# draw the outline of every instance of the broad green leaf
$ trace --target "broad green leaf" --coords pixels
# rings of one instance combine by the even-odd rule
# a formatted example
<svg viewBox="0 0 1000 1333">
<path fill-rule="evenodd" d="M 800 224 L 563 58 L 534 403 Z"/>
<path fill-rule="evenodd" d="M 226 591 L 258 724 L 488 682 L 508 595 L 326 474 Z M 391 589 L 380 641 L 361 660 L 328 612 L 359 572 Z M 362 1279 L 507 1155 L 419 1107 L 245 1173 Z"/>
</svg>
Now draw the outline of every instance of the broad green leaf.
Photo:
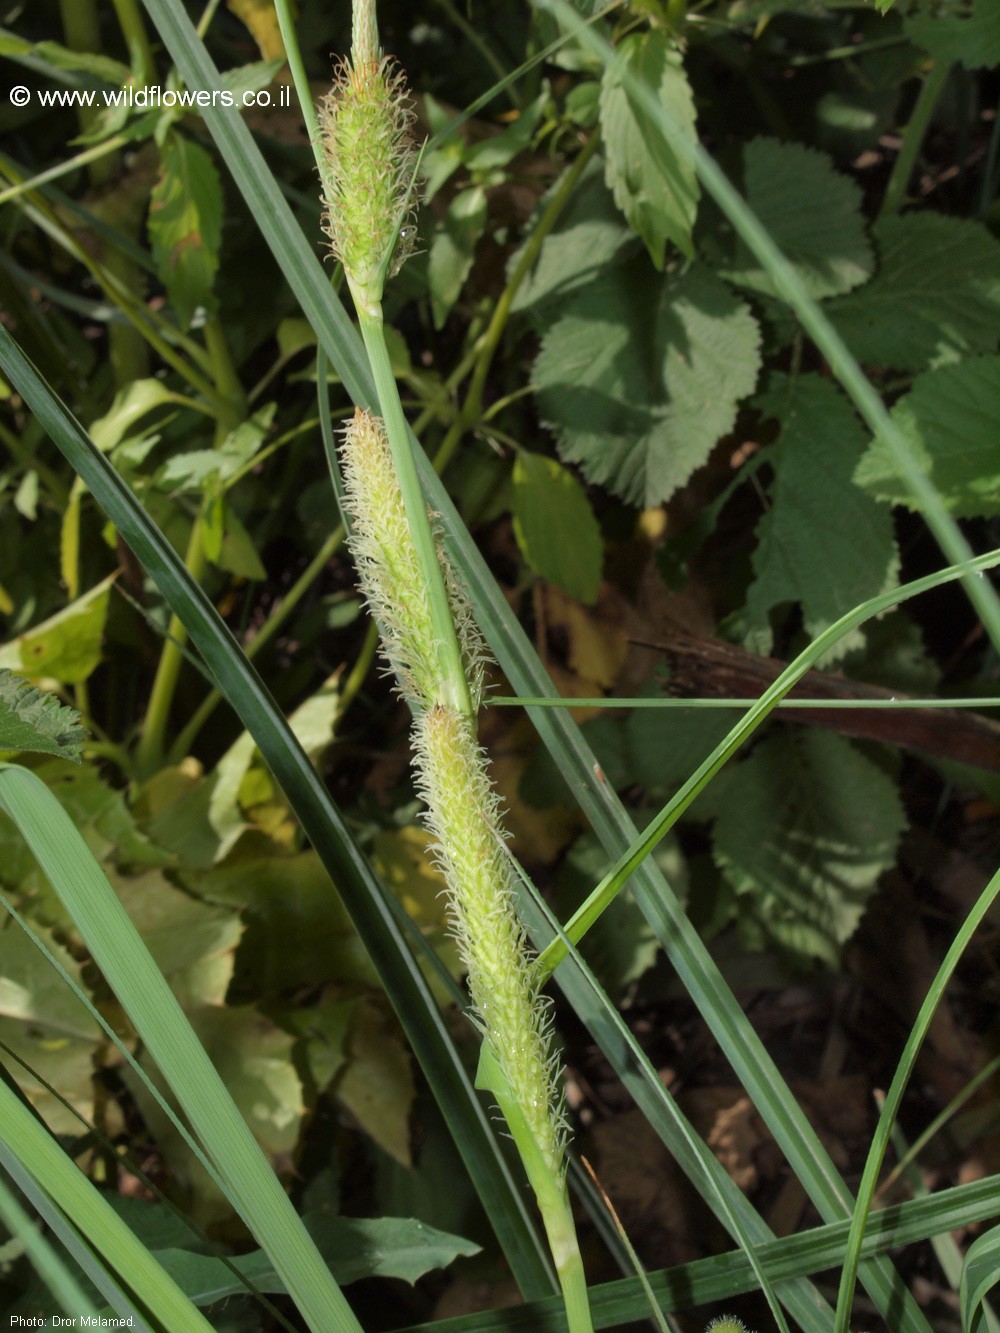
<svg viewBox="0 0 1000 1333">
<path fill-rule="evenodd" d="M 168 490 L 197 491 L 222 488 L 255 457 L 265 442 L 276 410 L 276 404 L 272 402 L 259 410 L 229 433 L 218 448 L 196 450 L 173 455 L 159 471 L 158 483 Z"/>
<path fill-rule="evenodd" d="M 77 684 L 87 679 L 101 661 L 101 648 L 108 605 L 110 587 L 116 575 L 111 575 L 61 611 L 0 649 L 0 666 L 22 671 L 32 679 L 53 679 L 65 684 Z"/>
<path fill-rule="evenodd" d="M 936 61 L 960 62 L 968 69 L 992 68 L 1000 63 L 1000 9 L 995 0 L 919 0 L 914 4 L 903 5 L 904 15 L 903 26 L 907 36 L 930 53 Z"/>
<path fill-rule="evenodd" d="M 136 423 L 157 407 L 175 401 L 175 396 L 159 379 L 149 378 L 133 381 L 118 391 L 108 412 L 93 422 L 89 428 L 90 435 L 97 447 L 106 453 L 128 437 Z"/>
<path fill-rule="evenodd" d="M 444 324 L 451 309 L 456 302 L 472 266 L 475 246 L 483 232 L 487 214 L 486 191 L 479 185 L 458 193 L 449 205 L 442 227 L 436 234 L 430 248 L 428 260 L 428 278 L 435 327 L 440 329 Z"/>
<path fill-rule="evenodd" d="M 753 900 L 741 924 L 751 943 L 774 942 L 795 953 L 837 965 L 841 945 L 853 934 L 881 873 L 895 864 L 896 847 L 907 820 L 894 782 L 849 742 L 831 733 L 787 728 L 765 740 L 722 782 L 713 838 L 715 860 L 737 894 Z"/>
<path fill-rule="evenodd" d="M 129 81 L 131 73 L 128 66 L 102 54 L 86 51 L 74 51 L 54 41 L 31 42 L 5 30 L 0 30 L 0 57 L 28 57 L 37 62 L 43 62 L 58 70 L 79 71 L 113 85 L 120 85 Z"/>
<path fill-rule="evenodd" d="M 415 1094 L 414 1080 L 410 1057 L 395 1024 L 383 1006 L 365 998 L 355 1007 L 346 1048 L 348 1059 L 334 1086 L 335 1095 L 366 1133 L 386 1152 L 405 1167 L 412 1166 L 409 1117 Z"/>
<path fill-rule="evenodd" d="M 1000 1279 L 1000 1227 L 993 1227 L 974 1241 L 966 1253 L 961 1273 L 959 1293 L 963 1333 L 988 1333 L 989 1325 L 983 1305 L 989 1293 Z"/>
<path fill-rule="evenodd" d="M 618 205 L 635 231 L 642 237 L 657 268 L 663 269 L 667 242 L 672 242 L 684 255 L 693 256 L 692 232 L 700 190 L 692 167 L 680 159 L 646 111 L 629 97 L 618 66 L 609 64 L 603 76 L 600 105 L 608 181 Z M 626 37 L 616 50 L 630 74 L 657 91 L 660 101 L 694 140 L 696 136 L 694 101 L 676 45 L 662 28 Z"/>
<path fill-rule="evenodd" d="M 577 600 L 592 605 L 596 600 L 600 584 L 603 556 L 600 529 L 584 489 L 570 472 L 553 459 L 523 450 L 518 453 L 513 470 L 514 532 L 523 556 L 537 574 L 561 587 Z"/>
<path fill-rule="evenodd" d="M 223 211 L 222 191 L 218 174 L 209 154 L 200 146 L 172 131 L 168 135 L 161 151 L 161 174 L 152 194 L 148 218 L 148 226 L 154 259 L 172 305 L 183 329 L 214 314 L 216 305 L 213 288 L 218 263 Z"/>
<path fill-rule="evenodd" d="M 670 497 L 706 459 L 718 440 L 734 426 L 738 402 L 753 389 L 760 364 L 759 330 L 747 307 L 705 268 L 694 264 L 683 276 L 653 280 L 645 257 L 609 271 L 568 302 L 562 318 L 547 331 L 533 374 L 543 419 L 555 430 L 563 459 L 580 464 L 588 479 L 641 506 L 653 507 Z"/>
<path fill-rule="evenodd" d="M 341 1217 L 324 1214 L 307 1214 L 303 1220 L 321 1253 L 327 1260 L 335 1279 L 342 1285 L 373 1277 L 396 1278 L 413 1284 L 431 1270 L 447 1268 L 456 1258 L 480 1253 L 480 1246 L 414 1219 L 385 1217 L 374 1219 Z M 156 1250 L 155 1258 L 197 1305 L 208 1305 L 229 1296 L 244 1294 L 246 1288 L 221 1260 L 182 1249 Z M 280 1294 L 286 1289 L 262 1250 L 233 1258 L 231 1266 L 265 1293 Z"/>
<path fill-rule="evenodd" d="M 86 733 L 75 710 L 62 704 L 57 697 L 12 674 L 8 668 L 0 668 L 0 751 L 43 753 L 60 756 L 79 764 Z"/>
<path fill-rule="evenodd" d="M 949 511 L 957 517 L 994 517 L 1000 509 L 1000 455 L 997 424 L 1000 419 L 1000 357 L 994 355 L 968 359 L 928 371 L 916 378 L 911 389 L 893 408 L 893 418 L 907 437 Z M 880 438 L 872 443 L 856 469 L 855 481 L 879 499 L 920 509 L 908 489 L 900 482 L 887 448 Z"/>
<path fill-rule="evenodd" d="M 753 558 L 755 578 L 747 593 L 746 614 L 756 650 L 769 654 L 773 644 L 768 616 L 772 608 L 786 602 L 801 602 L 806 631 L 812 638 L 864 600 L 887 590 L 897 580 L 898 564 L 891 513 L 856 487 L 851 478 L 864 449 L 865 433 L 847 399 L 831 380 L 809 373 L 794 380 L 782 375 L 773 376 L 767 392 L 757 400 L 762 413 L 781 422 L 781 432 L 773 449 L 775 479 L 770 492 L 770 506 L 756 527 L 757 545 Z M 837 649 L 841 656 L 861 641 L 860 630 L 854 639 L 843 639 Z"/>
<path fill-rule="evenodd" d="M 797 272 L 812 297 L 819 298 L 845 293 L 870 278 L 874 268 L 874 259 L 861 214 L 861 191 L 853 181 L 836 171 L 829 156 L 802 145 L 758 137 L 746 145 L 743 153 L 745 194 L 749 205 Z M 723 276 L 738 284 L 767 295 L 775 295 L 774 282 L 741 241 L 729 261 L 716 266 Z"/>
<path fill-rule="evenodd" d="M 95 1091 L 93 1080 L 95 1056 L 105 1037 L 94 1019 L 19 926 L 5 914 L 0 937 L 0 1039 L 27 1067 L 12 1062 L 8 1066 L 54 1133 L 80 1134 L 82 1122 L 45 1087 L 41 1079 L 55 1086 L 73 1109 L 89 1119 L 93 1115 Z M 81 966 L 48 929 L 35 923 L 33 927 L 68 974 L 81 986 Z"/>
<path fill-rule="evenodd" d="M 549 306 L 589 283 L 610 264 L 618 261 L 636 241 L 634 235 L 624 223 L 604 180 L 600 161 L 595 159 L 587 165 L 557 228 L 544 241 L 536 263 L 516 293 L 512 307 L 516 311 Z M 508 272 L 513 271 L 522 256 L 521 249 L 511 257 Z M 561 183 L 562 176 L 540 203 L 542 208 Z"/>
<path fill-rule="evenodd" d="M 879 261 L 875 278 L 851 294 L 834 299 L 825 307 L 854 356 L 869 364 L 915 371 L 971 353 L 993 351 L 1000 336 L 1000 243 L 978 222 L 930 213 L 914 213 L 882 220 L 874 229 Z"/>
<path fill-rule="evenodd" d="M 505 166 L 518 154 L 525 151 L 530 145 L 536 129 L 549 101 L 549 93 L 547 88 L 534 102 L 523 110 L 512 123 L 500 133 L 481 140 L 463 149 L 462 155 L 465 166 L 472 172 L 489 172 Z"/>
<path fill-rule="evenodd" d="M 23 475 L 13 497 L 13 504 L 16 510 L 31 523 L 36 520 L 39 491 L 39 479 L 37 471 L 29 468 Z"/>
<path fill-rule="evenodd" d="M 231 505 L 224 503 L 224 519 L 221 546 L 213 561 L 219 568 L 240 578 L 259 581 L 267 578 L 267 573 L 249 533 Z"/>
</svg>

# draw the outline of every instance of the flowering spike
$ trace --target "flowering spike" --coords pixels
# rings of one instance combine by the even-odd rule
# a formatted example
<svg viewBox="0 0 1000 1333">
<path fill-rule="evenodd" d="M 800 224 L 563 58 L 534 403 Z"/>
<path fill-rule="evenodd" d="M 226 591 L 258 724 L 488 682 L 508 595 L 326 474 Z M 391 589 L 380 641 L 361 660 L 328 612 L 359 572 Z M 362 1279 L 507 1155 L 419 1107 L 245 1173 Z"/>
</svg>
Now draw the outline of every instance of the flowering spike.
<svg viewBox="0 0 1000 1333">
<path fill-rule="evenodd" d="M 379 56 L 377 28 L 372 0 L 363 0 L 355 7 L 352 60 L 337 66 L 332 89 L 319 108 L 321 175 L 326 205 L 325 225 L 335 257 L 343 263 L 355 299 L 372 314 L 381 300 L 385 278 L 393 263 L 400 232 L 406 229 L 412 210 L 412 188 L 417 161 L 412 136 L 413 114 L 404 75 L 391 59 Z"/>
<path fill-rule="evenodd" d="M 439 664 L 426 589 L 407 519 L 393 460 L 382 420 L 359 408 L 346 427 L 342 452 L 347 503 L 353 527 L 350 543 L 364 593 L 379 626 L 383 651 L 406 697 L 414 704 L 427 708 L 438 698 Z M 487 650 L 474 620 L 468 597 L 440 548 L 438 552 L 474 709 L 478 709 Z"/>
<path fill-rule="evenodd" d="M 551 1026 L 547 1002 L 536 990 L 525 933 L 514 911 L 512 871 L 501 837 L 499 802 L 488 775 L 484 753 L 476 739 L 473 719 L 441 704 L 417 715 L 413 736 L 421 792 L 427 804 L 426 822 L 435 840 L 439 864 L 448 885 L 452 927 L 468 977 L 469 988 L 479 1022 L 552 1178 L 561 1181 L 565 1171 L 565 1122 L 557 1083 L 558 1065 L 551 1052 Z"/>
</svg>

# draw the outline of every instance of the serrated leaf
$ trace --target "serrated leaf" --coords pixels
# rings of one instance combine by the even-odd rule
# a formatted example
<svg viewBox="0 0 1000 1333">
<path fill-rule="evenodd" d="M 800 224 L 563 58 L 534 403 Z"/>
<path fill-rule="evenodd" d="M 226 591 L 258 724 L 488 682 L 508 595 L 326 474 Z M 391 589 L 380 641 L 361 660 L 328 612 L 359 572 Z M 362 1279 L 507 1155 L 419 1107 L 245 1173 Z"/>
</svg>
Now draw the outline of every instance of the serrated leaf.
<svg viewBox="0 0 1000 1333">
<path fill-rule="evenodd" d="M 547 333 L 532 374 L 543 418 L 556 433 L 562 458 L 580 464 L 587 478 L 635 504 L 653 508 L 671 496 L 707 458 L 713 446 L 734 426 L 738 402 L 753 389 L 760 364 L 759 330 L 746 305 L 706 268 L 695 264 L 682 276 L 652 282 L 645 257 L 607 272 L 567 303 L 565 314 Z"/>
<path fill-rule="evenodd" d="M 968 69 L 992 68 L 1000 62 L 1000 9 L 994 0 L 919 0 L 915 6 L 911 3 L 903 21 L 904 30 L 910 39 L 927 50 L 937 61 L 960 62 Z"/>
<path fill-rule="evenodd" d="M 472 266 L 475 246 L 483 232 L 487 214 L 486 194 L 482 187 L 476 186 L 457 194 L 449 205 L 442 227 L 435 235 L 428 259 L 428 278 L 435 327 L 440 329 L 457 299 Z"/>
<path fill-rule="evenodd" d="M 76 710 L 62 704 L 57 697 L 16 676 L 8 668 L 0 668 L 0 750 L 56 755 L 79 763 L 86 733 Z"/>
<path fill-rule="evenodd" d="M 748 625 L 759 633 L 753 645 L 758 652 L 770 653 L 773 642 L 767 613 L 784 602 L 801 602 L 807 632 L 813 637 L 861 602 L 886 590 L 897 580 L 898 564 L 891 513 L 860 490 L 851 478 L 864 449 L 865 433 L 846 398 L 833 382 L 814 373 L 792 379 L 776 374 L 757 402 L 763 414 L 781 421 L 781 432 L 773 449 L 775 479 L 770 492 L 770 507 L 757 525 L 753 565 L 755 578 L 746 597 Z M 837 646 L 844 653 L 861 641 L 861 634 Z"/>
<path fill-rule="evenodd" d="M 513 470 L 513 525 L 516 538 L 524 558 L 537 574 L 561 587 L 577 600 L 592 605 L 596 600 L 600 584 L 603 556 L 600 529 L 584 489 L 570 472 L 553 459 L 522 450 L 518 453 Z"/>
<path fill-rule="evenodd" d="M 928 213 L 918 213 L 884 219 L 874 229 L 879 261 L 875 278 L 847 296 L 834 298 L 825 308 L 853 354 L 866 364 L 916 371 L 972 353 L 994 351 L 1000 334 L 1000 244 L 977 222 Z"/>
<path fill-rule="evenodd" d="M 817 957 L 835 966 L 841 945 L 853 934 L 881 873 L 894 864 L 898 842 L 907 820 L 894 782 L 849 742 L 831 733 L 786 728 L 760 743 L 723 783 L 713 835 L 714 859 L 738 895 L 747 899 L 746 933 L 755 943 L 769 940 L 805 957 Z"/>
<path fill-rule="evenodd" d="M 303 1220 L 338 1283 L 344 1285 L 371 1277 L 395 1278 L 413 1284 L 426 1273 L 449 1266 L 455 1259 L 480 1253 L 479 1245 L 408 1218 L 359 1219 L 319 1213 L 306 1215 Z M 197 1305 L 209 1305 L 230 1296 L 245 1294 L 246 1287 L 233 1272 L 234 1267 L 261 1292 L 280 1295 L 286 1288 L 263 1250 L 233 1258 L 228 1265 L 218 1259 L 177 1248 L 157 1250 L 154 1256 Z"/>
<path fill-rule="evenodd" d="M 530 274 L 518 289 L 511 309 L 516 311 L 545 306 L 567 297 L 599 276 L 607 265 L 618 261 L 630 244 L 639 244 L 625 223 L 604 180 L 600 161 L 592 160 L 587 166 L 557 229 L 544 240 L 539 256 Z M 511 258 L 508 268 L 509 275 L 519 263 L 523 250 L 518 250 Z M 542 208 L 562 181 L 562 176 L 542 200 Z"/>
<path fill-rule="evenodd" d="M 874 270 L 874 259 L 861 214 L 861 191 L 853 181 L 836 171 L 829 156 L 802 145 L 758 137 L 747 144 L 743 152 L 745 193 L 749 204 L 777 246 L 790 261 L 812 297 L 819 298 L 845 293 L 867 280 Z M 741 241 L 731 261 L 718 266 L 723 277 L 766 295 L 776 295 L 771 280 Z"/>
<path fill-rule="evenodd" d="M 602 81 L 600 101 L 601 122 L 606 155 L 607 182 L 632 228 L 642 237 L 657 268 L 664 267 L 666 245 L 669 240 L 689 258 L 693 255 L 692 233 L 700 190 L 693 169 L 681 160 L 644 109 L 634 104 L 623 85 L 619 64 L 607 66 Z M 628 72 L 656 91 L 669 114 L 686 129 L 693 143 L 696 137 L 694 100 L 675 44 L 662 28 L 628 36 L 619 45 L 616 53 Z"/>
<path fill-rule="evenodd" d="M 173 132 L 168 136 L 161 150 L 161 175 L 152 193 L 148 218 L 148 226 L 154 260 L 180 324 L 185 330 L 197 319 L 201 321 L 215 313 L 214 278 L 218 267 L 223 208 L 221 183 L 212 159 L 200 146 Z"/>
<path fill-rule="evenodd" d="M 1000 357 L 994 355 L 969 359 L 928 371 L 914 380 L 911 390 L 892 408 L 892 416 L 910 442 L 923 467 L 949 511 L 957 517 L 995 516 L 1000 510 L 1000 455 L 997 426 L 1000 415 Z M 878 499 L 920 510 L 910 490 L 899 480 L 888 446 L 876 438 L 854 472 L 856 483 Z"/>
</svg>

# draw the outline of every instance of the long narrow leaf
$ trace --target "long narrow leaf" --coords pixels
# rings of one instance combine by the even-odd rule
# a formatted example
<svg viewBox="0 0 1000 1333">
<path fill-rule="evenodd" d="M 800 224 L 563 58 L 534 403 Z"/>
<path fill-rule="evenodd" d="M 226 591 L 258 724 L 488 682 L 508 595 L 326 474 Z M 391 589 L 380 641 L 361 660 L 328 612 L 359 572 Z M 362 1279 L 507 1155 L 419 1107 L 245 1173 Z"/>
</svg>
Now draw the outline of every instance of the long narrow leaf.
<svg viewBox="0 0 1000 1333">
<path fill-rule="evenodd" d="M 31 770 L 0 764 L 0 807 L 10 816 L 75 923 L 90 952 L 168 1082 L 239 1207 L 241 1216 L 268 1254 L 311 1328 L 317 1333 L 360 1333 L 360 1327 L 294 1208 L 163 977 L 73 821 L 46 784 Z M 35 1175 L 36 1163 L 20 1154 Z M 13 1095 L 4 1084 L 3 1091 L 9 1100 Z M 64 1197 L 53 1195 L 65 1209 Z M 40 1182 L 53 1194 L 47 1179 Z M 118 1248 L 111 1251 L 118 1263 Z"/>
</svg>

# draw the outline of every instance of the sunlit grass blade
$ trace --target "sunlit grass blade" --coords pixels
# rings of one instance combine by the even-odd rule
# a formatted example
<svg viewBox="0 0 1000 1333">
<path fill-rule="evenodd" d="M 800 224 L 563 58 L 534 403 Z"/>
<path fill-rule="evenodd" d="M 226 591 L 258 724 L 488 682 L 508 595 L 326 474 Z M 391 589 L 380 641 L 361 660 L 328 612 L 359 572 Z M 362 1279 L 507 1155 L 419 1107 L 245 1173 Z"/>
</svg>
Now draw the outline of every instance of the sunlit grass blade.
<svg viewBox="0 0 1000 1333">
<path fill-rule="evenodd" d="M 152 1312 L 164 1330 L 183 1329 L 187 1333 L 211 1333 L 211 1326 L 110 1206 L 107 1200 L 68 1156 L 31 1111 L 5 1083 L 0 1080 L 0 1117 L 6 1146 L 15 1153 L 46 1192 L 134 1293 L 140 1294 L 143 1305 Z"/>
<path fill-rule="evenodd" d="M 862 1248 L 866 1258 L 980 1223 L 996 1216 L 1000 1176 L 993 1176 L 874 1212 Z M 757 1281 L 745 1254 L 732 1251 L 646 1275 L 661 1309 L 668 1312 L 700 1307 L 756 1290 Z M 774 1284 L 839 1266 L 850 1226 L 846 1220 L 759 1245 L 757 1255 Z M 562 1333 L 565 1327 L 558 1297 L 514 1309 L 496 1310 L 411 1326 L 396 1333 Z M 596 1328 L 612 1328 L 647 1317 L 646 1295 L 635 1277 L 592 1286 L 590 1293 Z M 803 1322 L 804 1329 L 829 1329 L 829 1322 Z"/>
<path fill-rule="evenodd" d="M 979 1238 L 970 1247 L 963 1266 L 960 1285 L 960 1303 L 963 1333 L 988 1333 L 988 1322 L 982 1305 L 990 1291 L 1000 1280 L 1000 1227 L 995 1227 Z"/>
<path fill-rule="evenodd" d="M 131 1316 L 139 1333 L 150 1333 L 149 1326 L 138 1307 L 111 1271 L 88 1244 L 13 1152 L 0 1139 L 0 1166 L 30 1203 L 38 1216 L 61 1243 L 67 1253 L 102 1296 L 109 1307 L 118 1311 L 125 1317 Z"/>
<path fill-rule="evenodd" d="M 17 1239 L 24 1248 L 24 1253 L 55 1301 L 65 1314 L 75 1318 L 84 1313 L 95 1313 L 76 1280 L 55 1248 L 41 1232 L 2 1178 L 0 1178 L 0 1223 L 10 1236 Z"/>
<path fill-rule="evenodd" d="M 152 958 L 72 820 L 50 789 L 31 770 L 0 765 L 0 806 L 12 819 L 74 922 L 94 959 L 178 1100 L 213 1163 L 224 1179 L 243 1219 L 268 1254 L 311 1329 L 323 1333 L 335 1328 L 346 1333 L 361 1329 L 278 1180 Z M 35 1160 L 21 1157 L 37 1176 Z M 54 1192 L 47 1179 L 41 1180 L 47 1191 Z M 65 1210 L 64 1196 L 53 1195 Z M 184 1327 L 166 1319 L 168 1327 Z M 40 1151 L 36 1135 L 33 1151 Z"/>
<path fill-rule="evenodd" d="M 28 362 L 4 328 L 0 327 L 0 365 L 37 419 L 87 485 L 186 627 L 214 680 L 251 734 L 331 877 L 371 957 L 451 1131 L 519 1284 L 529 1299 L 554 1290 L 554 1278 L 528 1210 L 424 976 L 399 927 L 389 893 L 357 847 L 346 824 L 281 713 L 205 594 L 189 577 L 180 559 L 106 460 Z"/>
<path fill-rule="evenodd" d="M 1000 870 L 983 891 L 956 935 L 928 990 L 898 1063 L 877 1124 L 858 1190 L 841 1276 L 836 1315 L 835 1333 L 846 1333 L 849 1323 L 862 1240 L 880 1170 L 888 1144 L 892 1127 L 921 1046 L 950 979 L 975 931 L 1000 892 Z"/>
</svg>

